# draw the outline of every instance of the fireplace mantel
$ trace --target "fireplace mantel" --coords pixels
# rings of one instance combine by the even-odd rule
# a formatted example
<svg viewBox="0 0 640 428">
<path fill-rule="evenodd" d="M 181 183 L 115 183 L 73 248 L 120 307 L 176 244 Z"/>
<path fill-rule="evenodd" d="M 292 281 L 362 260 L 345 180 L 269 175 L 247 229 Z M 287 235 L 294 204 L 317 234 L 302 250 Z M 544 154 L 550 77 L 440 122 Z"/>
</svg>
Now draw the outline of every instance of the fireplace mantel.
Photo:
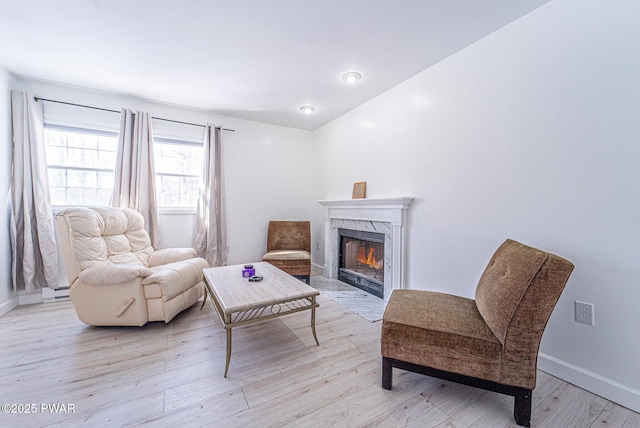
<svg viewBox="0 0 640 428">
<path fill-rule="evenodd" d="M 373 231 L 385 234 L 385 259 L 384 300 L 388 300 L 393 289 L 405 288 L 406 266 L 407 225 L 408 209 L 414 198 L 408 197 L 376 199 L 325 200 L 318 203 L 324 207 L 325 233 L 325 263 L 323 267 L 323 276 L 331 278 L 337 278 L 338 272 L 338 228 L 348 228 L 358 230 Z"/>
</svg>

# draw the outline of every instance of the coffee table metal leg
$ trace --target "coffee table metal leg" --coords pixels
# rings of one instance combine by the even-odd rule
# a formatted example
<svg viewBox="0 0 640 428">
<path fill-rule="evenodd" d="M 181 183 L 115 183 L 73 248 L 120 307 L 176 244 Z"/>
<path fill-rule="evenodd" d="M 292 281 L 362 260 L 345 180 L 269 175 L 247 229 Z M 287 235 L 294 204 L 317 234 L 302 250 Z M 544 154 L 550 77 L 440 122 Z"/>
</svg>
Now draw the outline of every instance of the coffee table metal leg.
<svg viewBox="0 0 640 428">
<path fill-rule="evenodd" d="M 226 362 L 225 367 L 224 376 L 226 379 L 229 366 L 232 348 L 232 330 L 231 326 L 226 326 L 227 334 L 226 355 Z"/>
<path fill-rule="evenodd" d="M 200 310 L 204 309 L 203 308 L 206 303 L 208 296 L 208 291 L 206 286 L 205 285 L 203 300 Z"/>
<path fill-rule="evenodd" d="M 311 326 L 313 335 L 316 342 L 319 347 L 319 342 L 316 334 L 315 323 L 316 308 L 315 305 L 315 295 L 312 299 L 312 303 L 313 307 L 311 309 Z"/>
</svg>

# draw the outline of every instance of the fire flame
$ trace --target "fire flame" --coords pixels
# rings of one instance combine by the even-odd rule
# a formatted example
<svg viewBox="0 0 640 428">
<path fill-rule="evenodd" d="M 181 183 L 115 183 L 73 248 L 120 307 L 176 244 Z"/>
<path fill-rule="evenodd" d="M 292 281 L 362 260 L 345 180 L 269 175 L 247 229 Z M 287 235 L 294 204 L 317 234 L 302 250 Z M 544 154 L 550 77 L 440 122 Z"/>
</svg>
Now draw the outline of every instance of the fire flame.
<svg viewBox="0 0 640 428">
<path fill-rule="evenodd" d="M 361 246 L 359 250 L 358 259 L 359 262 L 372 267 L 378 270 L 382 267 L 382 261 L 377 261 L 374 253 L 375 251 L 373 247 L 369 248 L 368 254 L 365 254 L 365 247 Z"/>
</svg>

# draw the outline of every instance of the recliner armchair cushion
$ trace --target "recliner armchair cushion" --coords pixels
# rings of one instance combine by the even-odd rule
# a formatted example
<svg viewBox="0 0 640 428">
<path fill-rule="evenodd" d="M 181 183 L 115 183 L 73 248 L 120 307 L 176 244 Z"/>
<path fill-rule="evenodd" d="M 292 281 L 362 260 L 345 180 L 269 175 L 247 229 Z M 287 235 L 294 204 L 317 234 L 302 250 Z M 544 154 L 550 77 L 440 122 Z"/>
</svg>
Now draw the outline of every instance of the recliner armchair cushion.
<svg viewBox="0 0 640 428">
<path fill-rule="evenodd" d="M 196 257 L 196 253 L 195 249 L 191 248 L 168 248 L 157 250 L 149 256 L 149 266 L 156 266 L 190 259 Z"/>
<path fill-rule="evenodd" d="M 149 268 L 151 274 L 142 279 L 141 283 L 144 287 L 145 296 L 149 299 L 154 298 L 162 298 L 165 302 L 190 288 L 194 284 L 203 280 L 203 269 L 207 268 L 208 264 L 204 259 L 198 258 L 191 259 L 167 264 Z"/>
<path fill-rule="evenodd" d="M 86 269 L 79 273 L 79 279 L 85 283 L 95 285 L 101 285 L 118 284 L 128 282 L 138 277 L 147 277 L 153 272 L 148 268 L 141 265 L 115 264 L 106 266 L 99 266 Z"/>
<path fill-rule="evenodd" d="M 94 208 L 72 208 L 61 211 L 56 217 L 58 221 L 58 232 L 61 237 L 61 245 L 64 254 L 66 248 L 70 253 L 70 257 L 65 258 L 65 268 L 71 285 L 76 279 L 80 271 L 92 267 L 116 264 L 136 264 L 149 267 L 149 259 L 154 250 L 144 226 L 144 221 L 141 215 L 134 210 L 108 207 L 98 207 Z"/>
</svg>

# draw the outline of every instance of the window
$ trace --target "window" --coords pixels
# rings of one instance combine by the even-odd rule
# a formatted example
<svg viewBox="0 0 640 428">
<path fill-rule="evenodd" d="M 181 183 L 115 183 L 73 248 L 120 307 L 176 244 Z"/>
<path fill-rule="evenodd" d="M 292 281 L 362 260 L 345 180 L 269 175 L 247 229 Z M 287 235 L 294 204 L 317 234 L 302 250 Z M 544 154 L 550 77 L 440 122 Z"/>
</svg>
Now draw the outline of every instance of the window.
<svg viewBox="0 0 640 428">
<path fill-rule="evenodd" d="M 93 109 L 75 105 L 53 102 L 43 101 L 43 109 L 45 130 L 44 134 L 51 202 L 55 206 L 86 206 L 109 205 L 113 188 L 118 134 L 120 118 L 119 112 Z"/>
<path fill-rule="evenodd" d="M 109 205 L 113 191 L 120 118 L 119 112 L 54 102 L 44 102 L 43 106 L 48 174 L 52 206 L 90 206 Z M 195 210 L 201 184 L 204 127 L 168 120 L 154 118 L 152 123 L 154 139 L 154 155 L 158 208 L 173 211 L 180 209 Z"/>
<path fill-rule="evenodd" d="M 201 180 L 203 144 L 155 137 L 154 142 L 157 198 L 159 208 L 196 208 Z"/>
<path fill-rule="evenodd" d="M 87 129 L 51 126 L 47 125 L 45 129 L 45 138 L 49 185 L 52 205 L 57 206 L 82 206 L 109 205 L 113 189 L 117 142 L 117 133 Z"/>
<path fill-rule="evenodd" d="M 202 166 L 204 131 L 204 127 L 180 122 L 155 118 L 152 123 L 154 140 L 157 203 L 160 210 L 167 211 L 186 210 L 195 211 L 197 204 L 202 174 Z"/>
</svg>

